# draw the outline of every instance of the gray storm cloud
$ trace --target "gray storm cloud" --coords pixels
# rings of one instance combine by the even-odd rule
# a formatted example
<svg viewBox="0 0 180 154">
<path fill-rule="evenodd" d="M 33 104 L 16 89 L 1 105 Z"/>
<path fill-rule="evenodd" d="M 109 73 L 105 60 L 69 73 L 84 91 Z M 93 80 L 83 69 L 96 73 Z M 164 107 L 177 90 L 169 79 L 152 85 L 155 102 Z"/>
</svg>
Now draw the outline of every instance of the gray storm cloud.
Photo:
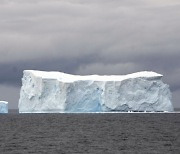
<svg viewBox="0 0 180 154">
<path fill-rule="evenodd" d="M 26 69 L 53 70 L 76 74 L 124 74 L 144 70 L 151 70 L 164 74 L 164 79 L 170 86 L 174 96 L 174 105 L 180 107 L 178 101 L 178 97 L 180 89 L 179 69 L 180 65 L 179 58 L 180 60 L 180 33 L 179 29 L 180 25 L 180 2 L 177 0 L 158 0 L 145 1 L 139 0 L 135 1 L 131 0 L 101 0 L 97 1 L 93 0 L 79 0 L 75 1 L 71 0 L 30 0 L 32 1 L 24 0 L 2 0 L 0 3 L 0 54 L 0 69 L 1 73 L 0 78 L 0 91 L 6 91 L 5 85 L 12 90 L 14 86 L 17 90 L 21 83 L 22 71 Z M 7 99 L 2 92 L 0 97 Z"/>
</svg>

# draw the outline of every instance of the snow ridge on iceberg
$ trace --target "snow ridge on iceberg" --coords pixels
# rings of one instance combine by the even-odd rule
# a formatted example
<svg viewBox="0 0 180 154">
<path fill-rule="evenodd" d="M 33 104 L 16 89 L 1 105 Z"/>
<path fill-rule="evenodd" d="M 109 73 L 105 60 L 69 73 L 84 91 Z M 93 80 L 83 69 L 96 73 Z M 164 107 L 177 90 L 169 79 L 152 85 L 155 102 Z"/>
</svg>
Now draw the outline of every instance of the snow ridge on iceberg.
<svg viewBox="0 0 180 154">
<path fill-rule="evenodd" d="M 113 75 L 109 76 L 89 75 L 88 76 L 72 75 L 59 72 L 49 72 L 30 70 L 25 70 L 22 80 L 22 85 L 20 94 L 19 105 L 19 113 L 42 113 L 83 112 L 110 112 L 117 111 L 121 112 L 134 111 L 173 111 L 173 108 L 171 100 L 171 93 L 168 85 L 164 84 L 161 79 L 163 75 L 153 72 L 147 72 L 147 71 L 135 73 L 127 75 Z"/>
</svg>

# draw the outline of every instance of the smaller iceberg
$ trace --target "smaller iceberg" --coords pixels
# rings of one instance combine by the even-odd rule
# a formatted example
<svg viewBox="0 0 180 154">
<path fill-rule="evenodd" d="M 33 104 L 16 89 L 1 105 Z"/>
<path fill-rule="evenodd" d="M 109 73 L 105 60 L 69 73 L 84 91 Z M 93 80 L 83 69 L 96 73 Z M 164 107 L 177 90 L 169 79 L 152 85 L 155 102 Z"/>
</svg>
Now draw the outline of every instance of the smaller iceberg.
<svg viewBox="0 0 180 154">
<path fill-rule="evenodd" d="M 8 113 L 8 102 L 4 101 L 0 101 L 0 113 Z"/>
</svg>

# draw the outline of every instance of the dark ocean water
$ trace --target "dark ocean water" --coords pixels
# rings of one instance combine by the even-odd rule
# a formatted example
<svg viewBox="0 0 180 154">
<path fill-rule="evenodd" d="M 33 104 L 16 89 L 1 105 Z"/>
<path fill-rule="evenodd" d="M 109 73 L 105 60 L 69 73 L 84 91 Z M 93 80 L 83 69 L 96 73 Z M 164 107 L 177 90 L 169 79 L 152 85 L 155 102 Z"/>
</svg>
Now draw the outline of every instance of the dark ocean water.
<svg viewBox="0 0 180 154">
<path fill-rule="evenodd" d="M 110 154 L 129 153 L 136 154 L 180 154 L 180 113 L 137 113 L 95 114 L 16 114 L 11 112 L 11 114 L 0 114 L 0 153 L 3 154 L 46 153 L 50 153 L 54 154 L 59 153 L 71 153 L 84 154 L 89 153 L 96 154 L 101 154 L 105 153 Z"/>
</svg>

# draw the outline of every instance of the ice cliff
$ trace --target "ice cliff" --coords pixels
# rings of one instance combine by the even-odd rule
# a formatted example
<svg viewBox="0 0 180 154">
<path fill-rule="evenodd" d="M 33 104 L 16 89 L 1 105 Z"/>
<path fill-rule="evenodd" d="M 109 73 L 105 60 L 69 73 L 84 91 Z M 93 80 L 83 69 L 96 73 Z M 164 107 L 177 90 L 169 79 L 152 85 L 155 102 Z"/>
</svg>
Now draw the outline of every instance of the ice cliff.
<svg viewBox="0 0 180 154">
<path fill-rule="evenodd" d="M 137 111 L 173 111 L 173 108 L 171 100 L 171 93 L 168 85 L 164 84 L 161 79 L 163 75 L 152 72 L 140 72 L 127 75 L 106 76 L 90 75 L 88 76 L 72 75 L 59 72 L 47 72 L 31 70 L 25 70 L 22 80 L 22 85 L 20 94 L 19 105 L 19 113 L 49 113 L 72 112 L 96 112 Z"/>
<path fill-rule="evenodd" d="M 8 113 L 8 102 L 4 101 L 0 101 L 0 113 Z"/>
</svg>

